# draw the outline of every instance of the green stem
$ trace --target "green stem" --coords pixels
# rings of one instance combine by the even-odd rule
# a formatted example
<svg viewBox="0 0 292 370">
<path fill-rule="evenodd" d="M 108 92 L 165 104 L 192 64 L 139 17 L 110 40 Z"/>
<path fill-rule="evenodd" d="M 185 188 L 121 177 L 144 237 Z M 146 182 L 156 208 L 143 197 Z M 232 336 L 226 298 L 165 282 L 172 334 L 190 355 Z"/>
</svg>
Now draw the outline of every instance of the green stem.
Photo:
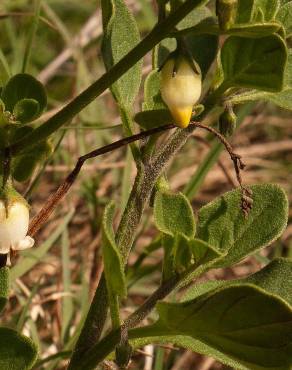
<svg viewBox="0 0 292 370">
<path fill-rule="evenodd" d="M 201 186 L 205 179 L 207 175 L 212 168 L 217 162 L 220 155 L 224 147 L 221 142 L 215 141 L 212 145 L 211 149 L 209 150 L 207 155 L 205 159 L 201 162 L 196 171 L 191 177 L 189 181 L 185 187 L 183 191 L 186 196 L 191 200 L 192 200 Z M 237 127 L 239 127 L 243 120 L 251 111 L 254 106 L 254 102 L 246 105 L 239 109 L 237 113 Z"/>
<path fill-rule="evenodd" d="M 30 60 L 30 57 L 34 39 L 37 30 L 40 13 L 41 0 L 35 0 L 35 12 L 32 23 L 28 38 L 27 44 L 25 49 L 23 62 L 22 69 L 22 73 L 25 73 L 26 70 Z"/>
<path fill-rule="evenodd" d="M 186 129 L 177 129 L 165 145 L 161 148 L 153 159 L 151 164 L 146 167 L 142 164 L 139 166 L 137 175 L 125 210 L 118 228 L 116 236 L 116 242 L 122 254 L 124 263 L 126 264 L 128 256 L 135 238 L 136 231 L 141 219 L 144 208 L 148 201 L 157 179 L 164 170 L 172 157 L 179 151 L 195 128 L 194 126 L 190 126 Z M 96 292 L 85 323 L 77 343 L 68 369 L 73 370 L 80 369 L 80 363 L 87 355 L 93 345 L 99 339 L 106 319 L 107 300 L 106 281 L 105 283 L 104 273 Z"/>
<path fill-rule="evenodd" d="M 122 121 L 123 122 L 124 134 L 127 136 L 132 136 L 134 133 L 133 126 L 133 122 L 129 108 L 127 108 L 121 105 L 119 105 L 120 112 Z M 136 143 L 131 143 L 130 146 L 133 157 L 136 163 L 138 163 L 140 159 L 140 152 L 139 148 Z"/>
<path fill-rule="evenodd" d="M 108 309 L 108 300 L 106 283 L 105 278 L 103 273 L 101 279 L 97 288 L 92 302 L 84 324 L 82 328 L 81 333 L 75 346 L 70 362 L 68 369 L 78 369 L 78 365 L 80 361 L 84 356 L 85 353 L 94 346 L 99 339 L 102 333 L 103 328 L 106 320 Z"/>
<path fill-rule="evenodd" d="M 158 25 L 154 27 L 152 31 L 133 49 L 107 72 L 53 116 L 31 133 L 15 143 L 11 147 L 11 154 L 16 155 L 31 145 L 44 140 L 77 114 L 115 82 L 143 57 L 148 52 L 158 43 L 172 31 L 176 24 L 180 22 L 185 16 L 195 8 L 200 6 L 207 2 L 207 0 L 186 0 L 178 9 Z"/>
<path fill-rule="evenodd" d="M 121 322 L 119 310 L 119 299 L 117 295 L 111 295 L 113 296 L 109 297 L 109 303 L 111 318 L 112 324 L 112 328 L 115 329 L 119 328 L 121 326 Z"/>
<path fill-rule="evenodd" d="M 133 328 L 139 324 L 153 309 L 158 301 L 164 298 L 189 277 L 193 279 L 198 277 L 208 269 L 211 265 L 202 266 L 194 265 L 182 273 L 173 276 L 166 281 L 144 302 L 144 304 L 126 319 L 123 325 L 127 330 Z M 78 367 L 69 367 L 72 369 L 92 370 L 96 368 L 97 364 L 99 363 L 114 350 L 119 343 L 122 328 L 120 327 L 112 331 L 93 347 L 88 352 L 86 356 L 79 362 Z M 134 336 L 130 330 L 129 335 L 129 339 L 135 339 L 135 334 Z M 139 332 L 138 328 L 136 332 Z"/>
<path fill-rule="evenodd" d="M 193 131 L 194 127 L 190 126 L 185 130 L 177 129 L 151 161 L 151 165 L 140 163 L 134 185 L 117 231 L 116 240 L 118 246 L 122 254 L 125 265 L 135 237 L 136 231 L 141 219 L 144 208 L 148 201 L 157 179 L 166 168 L 171 158 L 179 151 Z M 90 352 L 90 349 L 94 343 L 92 339 L 98 340 L 105 322 L 106 318 L 104 309 L 107 305 L 106 283 L 103 275 L 94 297 L 91 307 L 80 337 L 76 345 L 75 350 L 68 369 L 71 370 L 77 370 L 80 362 L 83 358 L 85 353 Z M 205 104 L 207 107 L 202 116 L 205 116 L 211 111 L 210 104 Z M 216 90 L 207 100 L 215 101 L 214 96 L 218 97 Z M 98 321 L 99 331 L 93 330 Z M 104 315 L 99 315 L 101 310 Z"/>
</svg>

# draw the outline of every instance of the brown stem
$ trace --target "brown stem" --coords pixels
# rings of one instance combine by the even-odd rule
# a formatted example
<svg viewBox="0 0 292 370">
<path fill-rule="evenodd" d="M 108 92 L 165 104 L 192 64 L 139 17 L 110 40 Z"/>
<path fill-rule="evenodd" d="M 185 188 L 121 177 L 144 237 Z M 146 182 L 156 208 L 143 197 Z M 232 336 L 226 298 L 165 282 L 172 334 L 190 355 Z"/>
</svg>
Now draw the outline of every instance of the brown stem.
<svg viewBox="0 0 292 370">
<path fill-rule="evenodd" d="M 242 161 L 241 156 L 235 153 L 230 143 L 226 140 L 224 136 L 219 133 L 218 131 L 211 127 L 197 122 L 193 123 L 198 127 L 206 130 L 212 133 L 217 136 L 226 148 L 228 152 L 233 163 L 236 175 L 237 180 L 241 189 L 242 194 L 241 199 L 241 208 L 246 218 L 248 217 L 249 213 L 253 206 L 252 191 L 247 187 L 243 186 L 242 182 L 241 171 L 244 170 L 245 166 L 244 162 Z"/>
<path fill-rule="evenodd" d="M 225 147 L 230 156 L 230 157 L 233 162 L 237 180 L 239 185 L 242 190 L 243 188 L 242 183 L 241 172 L 245 167 L 245 165 L 242 160 L 240 155 L 236 154 L 233 150 L 232 146 L 230 144 L 223 135 L 222 135 L 215 129 L 211 127 L 198 122 L 193 122 L 196 126 L 212 133 L 219 138 L 219 139 Z"/>
<path fill-rule="evenodd" d="M 111 152 L 117 149 L 127 145 L 135 141 L 140 140 L 152 135 L 171 129 L 175 127 L 175 126 L 171 124 L 159 127 L 142 132 L 138 134 L 127 137 L 105 146 L 88 153 L 80 157 L 77 162 L 74 169 L 72 171 L 54 193 L 50 196 L 39 213 L 32 219 L 28 233 L 30 236 L 34 236 L 37 232 L 47 220 L 57 205 L 67 193 L 73 184 L 77 177 L 84 163 L 89 159 L 94 158 L 103 154 Z"/>
<path fill-rule="evenodd" d="M 236 185 L 236 184 L 228 170 L 223 162 L 219 158 L 218 161 L 218 165 L 222 171 L 227 181 L 231 186 L 232 188 L 234 187 L 235 189 Z M 199 142 L 200 142 L 204 145 L 210 149 L 211 149 L 211 145 L 210 144 L 206 139 L 202 137 L 197 135 L 193 135 L 192 137 Z"/>
</svg>

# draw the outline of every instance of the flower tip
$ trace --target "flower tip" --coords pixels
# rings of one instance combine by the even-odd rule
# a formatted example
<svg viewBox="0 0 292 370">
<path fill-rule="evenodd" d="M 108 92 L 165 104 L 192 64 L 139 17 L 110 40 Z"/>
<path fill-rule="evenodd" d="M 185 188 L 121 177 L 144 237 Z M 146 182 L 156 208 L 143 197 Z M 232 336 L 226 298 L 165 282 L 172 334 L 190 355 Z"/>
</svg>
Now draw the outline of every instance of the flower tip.
<svg viewBox="0 0 292 370">
<path fill-rule="evenodd" d="M 192 113 L 192 107 L 185 107 L 183 108 L 176 108 L 171 110 L 171 112 L 177 126 L 181 128 L 186 128 L 189 124 L 191 119 Z"/>
</svg>

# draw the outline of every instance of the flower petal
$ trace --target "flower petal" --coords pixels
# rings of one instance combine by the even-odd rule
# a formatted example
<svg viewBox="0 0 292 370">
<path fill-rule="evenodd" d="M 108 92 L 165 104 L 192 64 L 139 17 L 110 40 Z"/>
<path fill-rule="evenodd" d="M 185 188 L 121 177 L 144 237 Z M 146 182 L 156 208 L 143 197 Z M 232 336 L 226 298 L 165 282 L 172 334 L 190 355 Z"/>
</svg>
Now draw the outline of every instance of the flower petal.
<svg viewBox="0 0 292 370">
<path fill-rule="evenodd" d="M 28 249 L 32 247 L 33 247 L 34 243 L 34 239 L 29 236 L 26 236 L 25 238 L 13 244 L 12 247 L 13 250 L 23 250 Z"/>
</svg>

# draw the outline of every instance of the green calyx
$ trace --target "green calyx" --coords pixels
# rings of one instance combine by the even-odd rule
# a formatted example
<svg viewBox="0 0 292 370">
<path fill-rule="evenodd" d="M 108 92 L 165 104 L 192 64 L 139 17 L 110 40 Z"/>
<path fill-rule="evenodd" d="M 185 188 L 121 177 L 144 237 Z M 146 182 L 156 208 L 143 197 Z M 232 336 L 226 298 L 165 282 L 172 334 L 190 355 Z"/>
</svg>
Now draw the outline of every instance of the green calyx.
<svg viewBox="0 0 292 370">
<path fill-rule="evenodd" d="M 27 202 L 13 187 L 10 182 L 7 182 L 6 186 L 0 190 L 0 203 L 1 201 L 4 203 L 6 210 L 7 214 L 8 212 L 9 207 L 10 207 L 16 202 L 21 203 L 27 207 L 28 209 L 29 207 L 29 206 Z"/>
</svg>

